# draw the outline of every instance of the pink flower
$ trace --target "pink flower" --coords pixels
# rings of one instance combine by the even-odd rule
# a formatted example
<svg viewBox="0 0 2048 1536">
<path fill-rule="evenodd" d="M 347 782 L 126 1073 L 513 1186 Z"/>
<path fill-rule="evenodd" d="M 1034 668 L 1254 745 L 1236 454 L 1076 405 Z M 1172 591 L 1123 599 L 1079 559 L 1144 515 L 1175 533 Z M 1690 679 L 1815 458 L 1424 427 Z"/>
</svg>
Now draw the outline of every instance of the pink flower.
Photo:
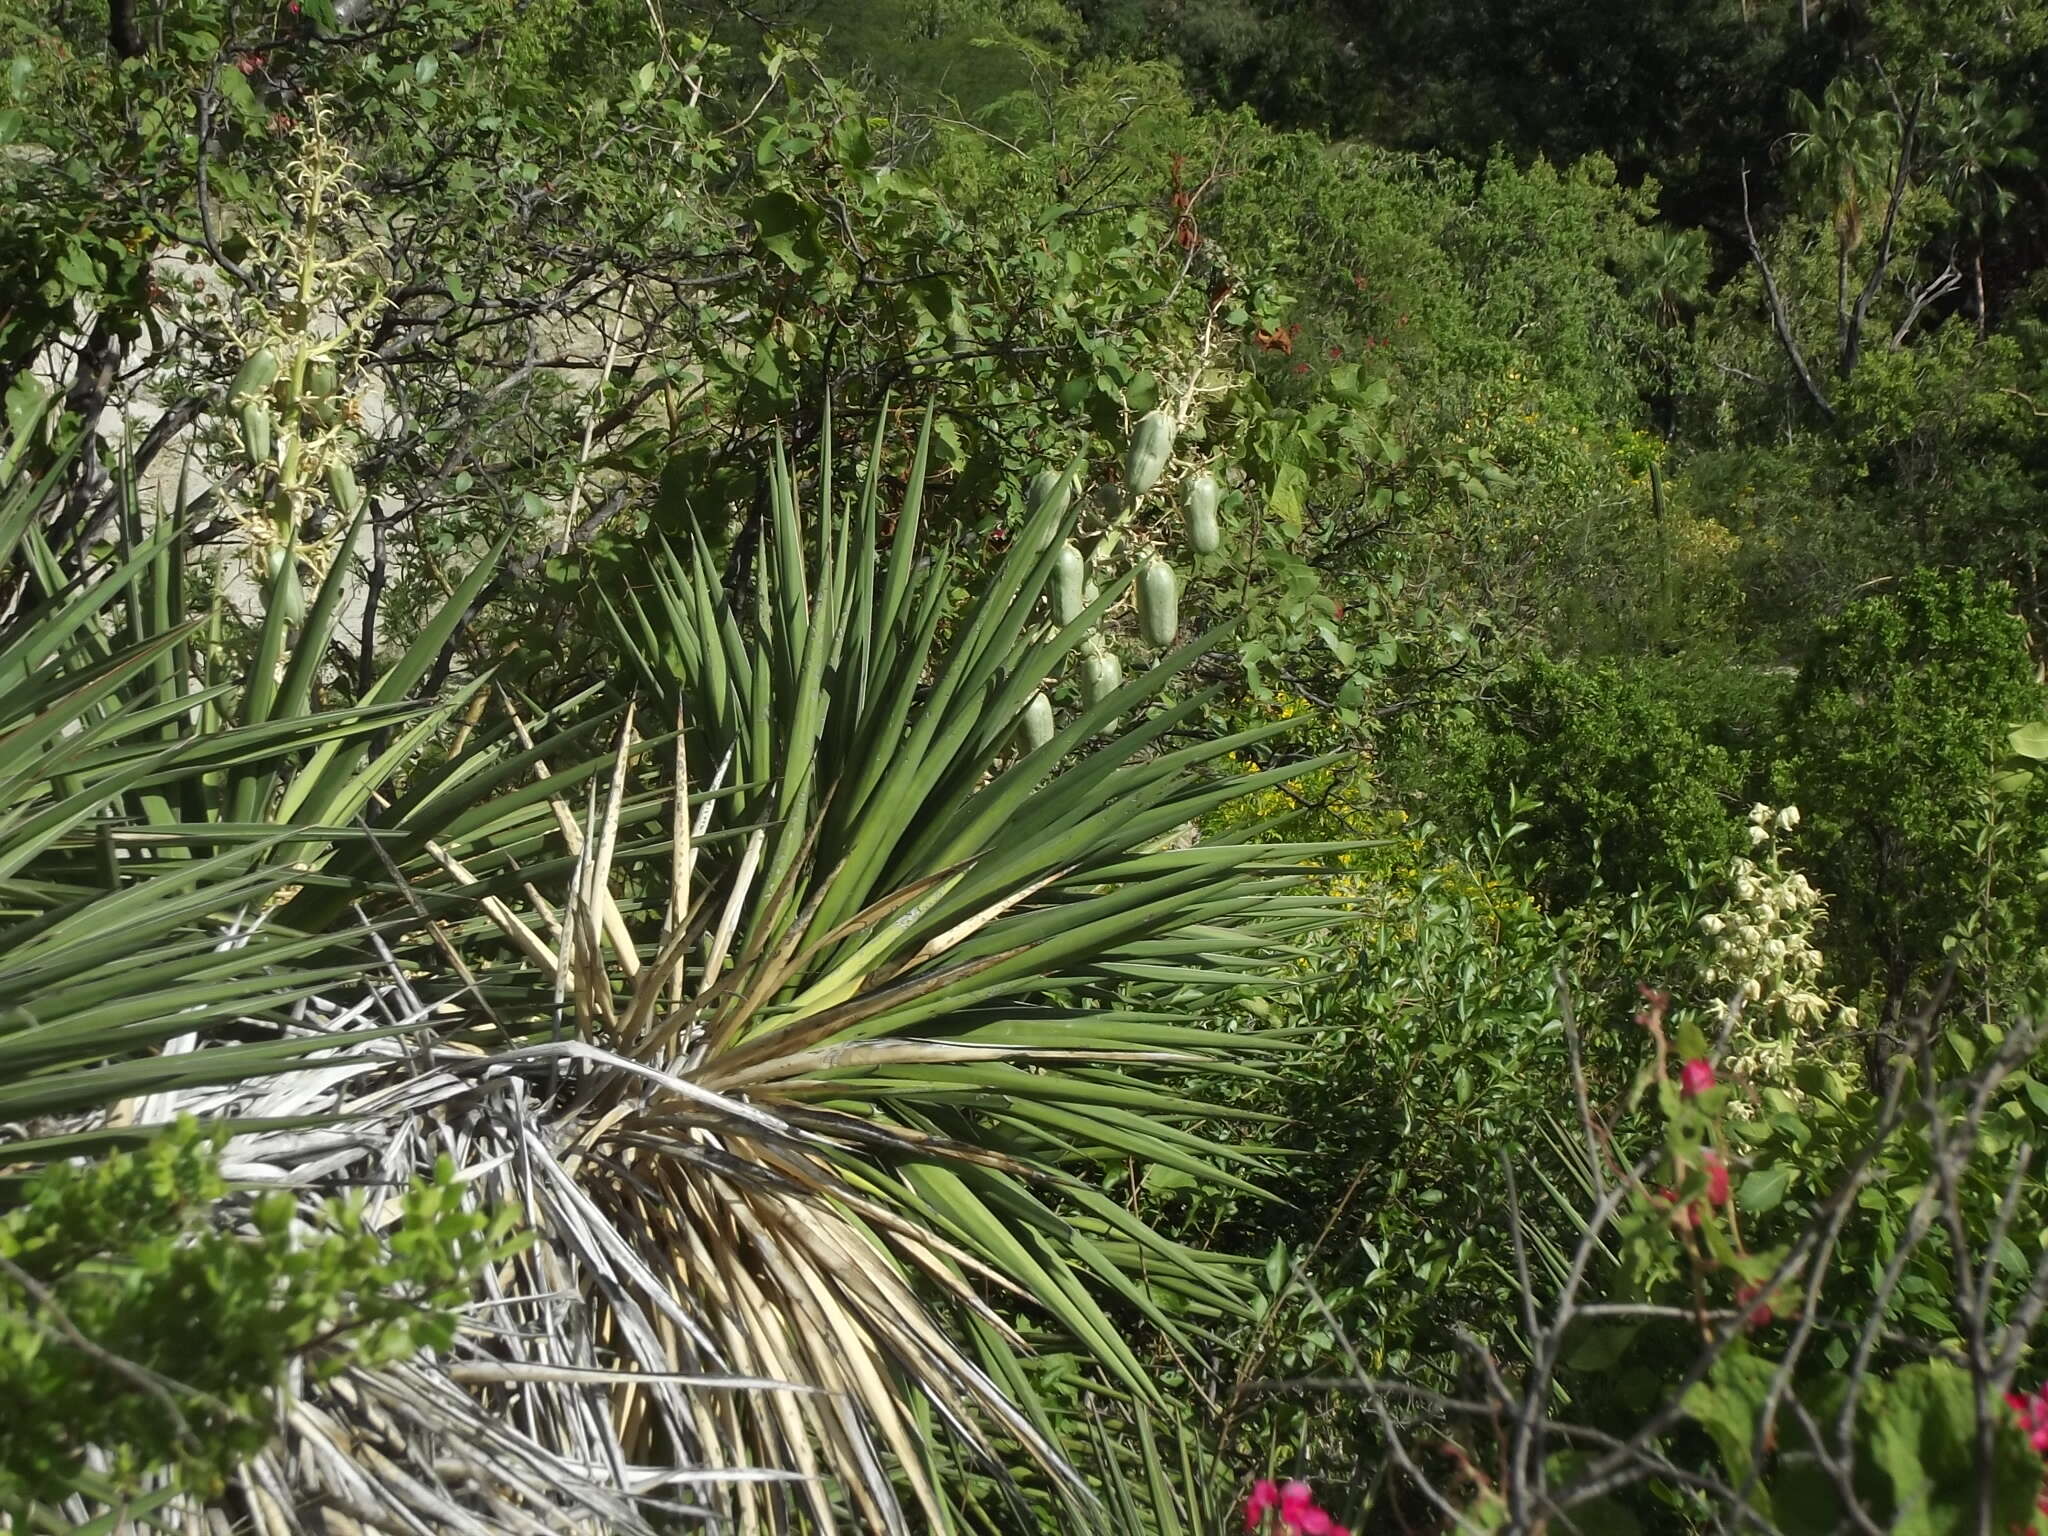
<svg viewBox="0 0 2048 1536">
<path fill-rule="evenodd" d="M 1717 1152 L 1710 1149 L 1703 1152 L 1703 1165 L 1708 1177 L 1708 1199 L 1714 1206 L 1727 1204 L 1730 1193 L 1730 1177 L 1728 1168 Z"/>
<path fill-rule="evenodd" d="M 1743 1284 L 1735 1293 L 1738 1304 L 1757 1303 L 1749 1309 L 1747 1321 L 1753 1326 L 1764 1326 L 1774 1321 L 1776 1314 L 1768 1300 L 1763 1300 L 1763 1289 L 1758 1285 Z"/>
<path fill-rule="evenodd" d="M 2007 1393 L 2006 1400 L 2018 1417 L 2022 1428 L 2028 1435 L 2033 1448 L 2048 1455 L 2048 1392 L 2038 1390 L 2028 1394 Z"/>
<path fill-rule="evenodd" d="M 1312 1489 L 1308 1483 L 1296 1479 L 1277 1485 L 1269 1478 L 1256 1482 L 1246 1505 L 1245 1526 L 1247 1531 L 1262 1529 L 1265 1515 L 1276 1508 L 1282 1525 L 1296 1536 L 1352 1536 L 1351 1531 L 1315 1502 Z"/>
<path fill-rule="evenodd" d="M 1283 1523 L 1303 1536 L 1330 1536 L 1335 1524 L 1330 1515 L 1315 1503 L 1310 1486 L 1304 1482 L 1292 1480 L 1281 1489 L 1280 1513 Z"/>
<path fill-rule="evenodd" d="M 1708 1060 L 1695 1058 L 1685 1062 L 1681 1070 L 1681 1087 L 1684 1098 L 1696 1098 L 1712 1089 L 1717 1084 L 1712 1064 Z"/>
<path fill-rule="evenodd" d="M 1247 1531 L 1256 1529 L 1266 1511 L 1277 1506 L 1280 1501 L 1278 1488 L 1272 1479 L 1262 1479 L 1257 1481 L 1247 1502 L 1245 1516 L 1245 1527 Z"/>
</svg>

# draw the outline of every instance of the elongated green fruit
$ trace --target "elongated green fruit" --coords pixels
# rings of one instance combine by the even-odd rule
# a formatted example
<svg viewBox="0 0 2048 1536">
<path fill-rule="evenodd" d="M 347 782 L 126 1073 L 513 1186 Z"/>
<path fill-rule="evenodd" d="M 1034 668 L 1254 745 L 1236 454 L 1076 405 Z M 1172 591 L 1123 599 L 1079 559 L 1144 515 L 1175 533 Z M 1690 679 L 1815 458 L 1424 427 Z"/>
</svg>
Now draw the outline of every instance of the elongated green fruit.
<svg viewBox="0 0 2048 1536">
<path fill-rule="evenodd" d="M 1049 502 L 1057 502 L 1055 515 L 1063 514 L 1073 495 L 1073 483 L 1069 476 L 1047 468 L 1033 477 L 1027 492 L 1027 509 L 1035 514 Z"/>
<path fill-rule="evenodd" d="M 1018 730 L 1022 749 L 1027 752 L 1034 751 L 1050 742 L 1055 732 L 1055 719 L 1050 701 L 1043 692 L 1036 692 L 1028 701 L 1020 718 Z"/>
<path fill-rule="evenodd" d="M 246 451 L 253 467 L 260 468 L 267 465 L 270 457 L 272 420 L 268 408 L 259 402 L 252 402 L 241 407 L 241 422 Z"/>
<path fill-rule="evenodd" d="M 286 485 L 296 485 L 299 465 L 303 449 L 303 441 L 298 432 L 288 427 L 282 435 L 280 446 L 280 481 Z"/>
<path fill-rule="evenodd" d="M 276 353 L 268 348 L 260 348 L 245 359 L 231 386 L 230 401 L 237 406 L 245 406 L 254 401 L 270 388 L 278 376 L 280 363 Z"/>
<path fill-rule="evenodd" d="M 332 426 L 338 418 L 339 377 L 333 362 L 322 359 L 309 363 L 306 372 L 306 389 L 300 403 L 302 409 L 322 427 Z"/>
<path fill-rule="evenodd" d="M 1083 697 L 1090 706 L 1098 704 L 1115 692 L 1121 686 L 1123 679 L 1121 664 L 1115 653 L 1104 648 L 1090 653 L 1084 661 L 1081 680 Z"/>
<path fill-rule="evenodd" d="M 1187 485 L 1184 501 L 1184 513 L 1189 548 L 1195 555 L 1213 554 L 1220 546 L 1221 539 L 1218 512 L 1220 488 L 1213 475 L 1205 472 L 1194 477 Z"/>
<path fill-rule="evenodd" d="M 1086 563 L 1078 548 L 1070 542 L 1063 542 L 1057 555 L 1054 570 L 1054 605 L 1057 621 L 1062 626 L 1072 623 L 1085 608 Z"/>
<path fill-rule="evenodd" d="M 1165 560 L 1155 555 L 1147 560 L 1140 573 L 1137 586 L 1136 601 L 1140 632 L 1146 644 L 1161 649 L 1172 644 L 1178 632 L 1178 584 L 1175 572 Z"/>
<path fill-rule="evenodd" d="M 1156 485 L 1171 459 L 1174 437 L 1172 418 L 1166 412 L 1156 410 L 1141 418 L 1135 429 L 1125 462 L 1125 484 L 1132 496 L 1142 496 Z"/>
<path fill-rule="evenodd" d="M 328 460 L 325 473 L 327 485 L 334 504 L 343 515 L 353 515 L 361 503 L 361 493 L 350 465 L 338 458 Z"/>
<path fill-rule="evenodd" d="M 265 549 L 265 568 L 272 588 L 268 600 L 277 604 L 287 624 L 298 624 L 305 617 L 305 601 L 296 566 L 283 548 L 272 544 Z M 280 587 L 280 572 L 288 564 L 291 568 L 284 572 Z"/>
</svg>

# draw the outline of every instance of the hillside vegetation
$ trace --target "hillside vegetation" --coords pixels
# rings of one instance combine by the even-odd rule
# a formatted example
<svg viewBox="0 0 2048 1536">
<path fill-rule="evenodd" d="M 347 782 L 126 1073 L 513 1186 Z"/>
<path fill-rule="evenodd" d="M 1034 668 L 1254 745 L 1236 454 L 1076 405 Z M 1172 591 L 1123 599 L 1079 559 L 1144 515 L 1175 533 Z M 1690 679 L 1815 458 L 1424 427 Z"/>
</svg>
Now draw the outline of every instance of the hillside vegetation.
<svg viewBox="0 0 2048 1536">
<path fill-rule="evenodd" d="M 2048 194 L 2045 0 L 1373 0 L 820 0 L 765 9 L 674 0 L 0 0 L 0 1531 L 1151 1533 L 2048 1533 Z"/>
</svg>

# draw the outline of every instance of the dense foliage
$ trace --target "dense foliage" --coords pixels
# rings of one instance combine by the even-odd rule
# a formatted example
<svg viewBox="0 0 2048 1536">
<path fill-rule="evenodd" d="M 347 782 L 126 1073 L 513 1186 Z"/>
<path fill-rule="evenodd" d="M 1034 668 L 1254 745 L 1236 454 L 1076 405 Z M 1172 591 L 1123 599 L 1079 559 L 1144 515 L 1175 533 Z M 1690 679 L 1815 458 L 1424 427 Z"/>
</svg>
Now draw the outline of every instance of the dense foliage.
<svg viewBox="0 0 2048 1536">
<path fill-rule="evenodd" d="M 398 1238 L 386 1242 L 364 1221 L 363 1201 L 331 1202 L 295 1235 L 293 1197 L 273 1191 L 250 1202 L 245 1233 L 215 1230 L 214 1218 L 228 1192 L 209 1145 L 189 1119 L 144 1146 L 84 1167 L 59 1164 L 36 1176 L 0 1227 L 0 1370 L 6 1381 L 0 1499 L 10 1511 L 51 1507 L 81 1489 L 96 1501 L 148 1503 L 149 1474 L 175 1463 L 181 1484 L 212 1490 L 274 1434 L 277 1389 L 294 1359 L 319 1375 L 448 1346 L 477 1269 L 506 1257 L 506 1214 L 490 1221 L 458 1207 L 449 1164 L 403 1194 Z"/>
<path fill-rule="evenodd" d="M 765 1530 L 2046 1530 L 2048 1193 L 2039 1013 L 2048 992 L 2048 122 L 2048 11 L 2036 0 L 1723 0 L 1604 9 L 1554 0 L 829 0 L 764 9 L 669 0 L 0 1 L 0 1451 L 0 1527 L 667 1531 L 707 1513 Z"/>
</svg>

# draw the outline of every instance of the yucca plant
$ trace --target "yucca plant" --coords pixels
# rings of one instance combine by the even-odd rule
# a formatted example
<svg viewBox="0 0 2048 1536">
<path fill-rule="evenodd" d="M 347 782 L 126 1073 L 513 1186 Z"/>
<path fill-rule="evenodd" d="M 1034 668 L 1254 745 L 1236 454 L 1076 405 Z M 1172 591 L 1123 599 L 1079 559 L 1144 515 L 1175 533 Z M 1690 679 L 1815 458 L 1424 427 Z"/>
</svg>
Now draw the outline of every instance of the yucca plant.
<svg viewBox="0 0 2048 1536">
<path fill-rule="evenodd" d="M 592 1528 L 646 1529 L 662 1510 L 723 1510 L 744 1530 L 1017 1527 L 1020 1489 L 1065 1526 L 1104 1518 L 1081 1462 L 1098 1460 L 1086 1425 L 1055 1426 L 1036 1401 L 1028 1356 L 1040 1339 L 1080 1351 L 1100 1392 L 1167 1421 L 1174 1412 L 1139 1335 L 1195 1359 L 1246 1306 L 1243 1274 L 1165 1238 L 1103 1191 L 1103 1169 L 1162 1164 L 1251 1192 L 1245 1152 L 1212 1146 L 1193 1125 L 1227 1111 L 1185 1096 L 1189 1070 L 1280 1046 L 1215 1004 L 1299 964 L 1296 940 L 1332 915 L 1303 885 L 1310 848 L 1191 834 L 1213 808 L 1286 776 L 1209 770 L 1282 726 L 1205 740 L 1202 695 L 1165 698 L 1204 648 L 1194 644 L 1078 714 L 1036 751 L 1009 744 L 1025 701 L 1064 666 L 1118 591 L 1059 628 L 1043 609 L 1068 496 L 1045 496 L 973 596 L 961 601 L 953 561 L 921 537 L 922 441 L 901 507 L 883 508 L 880 437 L 856 495 L 844 499 L 822 465 L 807 516 L 791 468 L 777 460 L 758 564 L 734 599 L 708 547 L 657 548 L 646 588 L 617 595 L 618 630 L 641 689 L 607 772 L 581 804 L 559 803 L 579 858 L 545 903 L 557 923 L 543 933 L 499 903 L 488 917 L 550 997 L 545 1034 L 421 1068 L 392 1046 L 388 1071 L 351 1074 L 322 1109 L 364 1120 L 355 1163 L 326 1177 L 385 1180 L 445 1152 L 471 1170 L 477 1199 L 520 1203 L 539 1241 L 488 1286 L 488 1322 L 446 1361 L 311 1406 L 405 1475 L 384 1480 L 405 1517 L 459 1529 L 453 1511 L 489 1511 L 498 1528 L 541 1528 L 567 1508 Z M 672 802 L 660 846 L 630 830 L 653 775 Z M 284 1451 L 271 1476 L 297 1466 L 333 1492 L 335 1471 Z M 290 1166 L 291 1138 L 274 1136 L 246 1152 Z M 509 964 L 485 983 L 511 997 Z M 392 1432 L 397 1401 L 416 1430 Z"/>
<path fill-rule="evenodd" d="M 44 532 L 62 485 L 67 454 L 37 455 L 17 440 L 0 462 L 52 461 L 42 476 L 11 469 L 0 486 L 0 1082 L 0 1210 L 43 1164 L 146 1139 L 193 1102 L 232 1124 L 250 1107 L 290 1151 L 295 1174 L 351 1133 L 321 1124 L 341 1085 L 400 1056 L 419 1062 L 450 1018 L 489 1032 L 495 1017 L 447 935 L 488 907 L 517 922 L 529 888 L 575 866 L 551 802 L 590 771 L 575 744 L 606 726 L 605 712 L 532 740 L 513 725 L 462 731 L 455 717 L 477 699 L 478 681 L 416 699 L 429 667 L 491 572 L 487 558 L 356 700 L 329 683 L 324 664 L 347 573 L 339 561 L 295 620 L 272 601 L 250 625 L 233 618 L 221 593 L 199 602 L 188 566 L 183 505 L 148 519 L 121 478 L 122 516 L 108 547 L 52 549 Z M 11 1319 L 81 1371 L 105 1372 L 104 1355 L 36 1302 Z M 140 1468 L 143 1497 L 127 1513 L 198 1518 L 169 1468 Z M 116 1528 L 121 1515 L 78 1494 L 62 1509 L 33 1511 L 32 1529 Z M 276 1179 L 284 1170 L 247 1139 L 225 1170 L 238 1181 Z M 239 1199 L 208 1215 L 208 1225 L 257 1241 Z M 422 1235 L 399 1224 L 394 1204 L 382 1222 L 396 1262 Z M 177 1407 L 166 1406 L 165 1435 L 186 1433 Z M 574 1468 L 549 1468 L 553 1488 L 573 1486 Z M 316 1411 L 301 1401 L 287 1410 L 292 1425 Z M 86 1446 L 84 1466 L 101 1466 L 104 1448 Z M 451 1015 L 449 990 L 460 988 L 468 1007 Z M 157 1396 L 172 1405 L 183 1387 L 168 1381 Z"/>
<path fill-rule="evenodd" d="M 479 684 L 422 703 L 411 696 L 491 569 L 487 559 L 360 698 L 320 701 L 321 672 L 347 572 L 337 562 L 301 623 L 289 624 L 274 603 L 239 645 L 218 598 L 203 606 L 189 595 L 183 507 L 146 520 L 127 485 L 118 537 L 107 550 L 53 551 L 41 530 L 65 468 L 63 452 L 41 478 L 17 471 L 0 490 L 0 572 L 10 576 L 11 611 L 0 623 L 0 1126 L 9 1129 L 0 1169 L 17 1169 L 143 1123 L 136 1111 L 152 1094 L 279 1069 L 324 1043 L 293 1023 L 298 1003 L 361 975 L 365 960 L 424 942 L 421 919 L 449 906 L 440 889 L 519 892 L 497 852 L 544 822 L 556 856 L 567 859 L 522 744 L 505 731 L 451 759 L 428 751 Z M 559 761 L 577 737 L 572 729 L 545 744 Z M 568 759 L 556 785 L 591 769 Z"/>
</svg>

